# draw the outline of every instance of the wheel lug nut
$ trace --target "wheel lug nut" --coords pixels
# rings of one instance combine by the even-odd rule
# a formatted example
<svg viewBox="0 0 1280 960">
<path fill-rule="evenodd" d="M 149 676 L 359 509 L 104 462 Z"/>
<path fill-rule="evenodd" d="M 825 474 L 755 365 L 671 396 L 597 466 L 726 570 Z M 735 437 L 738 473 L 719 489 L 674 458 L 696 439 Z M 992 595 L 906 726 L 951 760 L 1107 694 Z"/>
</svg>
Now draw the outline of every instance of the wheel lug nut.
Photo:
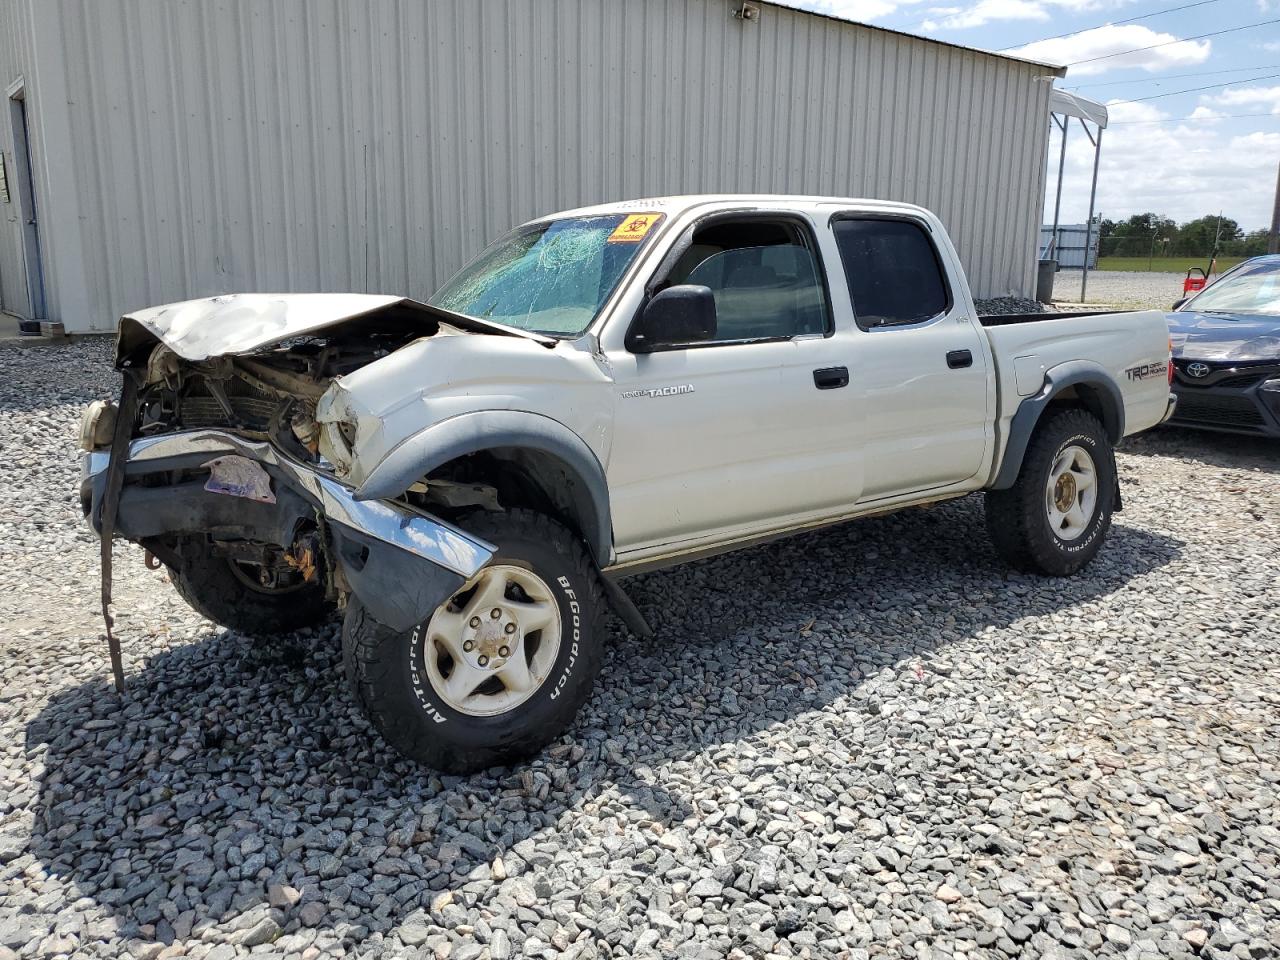
<svg viewBox="0 0 1280 960">
<path fill-rule="evenodd" d="M 472 617 L 470 621 L 470 626 L 473 628 L 478 628 L 481 622 L 479 617 Z"/>
<path fill-rule="evenodd" d="M 481 667 L 487 666 L 488 662 L 488 657 L 483 655 L 478 658 L 478 662 Z"/>
<path fill-rule="evenodd" d="M 513 622 L 509 622 L 504 629 L 507 634 L 513 634 L 516 630 L 516 624 Z"/>
<path fill-rule="evenodd" d="M 470 640 L 465 641 L 463 647 L 465 651 L 469 652 L 474 649 L 474 642 Z"/>
<path fill-rule="evenodd" d="M 503 646 L 499 648 L 498 652 L 501 657 L 507 657 L 510 652 L 509 647 Z"/>
<path fill-rule="evenodd" d="M 501 617 L 501 612 L 500 608 L 493 608 L 490 615 L 492 619 L 497 619 Z"/>
</svg>

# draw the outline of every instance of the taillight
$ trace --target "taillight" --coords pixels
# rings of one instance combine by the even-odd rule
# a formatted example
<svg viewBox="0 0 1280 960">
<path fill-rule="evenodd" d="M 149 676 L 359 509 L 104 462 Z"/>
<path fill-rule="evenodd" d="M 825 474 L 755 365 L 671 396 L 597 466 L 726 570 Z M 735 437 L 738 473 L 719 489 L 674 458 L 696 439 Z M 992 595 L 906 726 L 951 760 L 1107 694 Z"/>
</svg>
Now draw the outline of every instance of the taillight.
<svg viewBox="0 0 1280 960">
<path fill-rule="evenodd" d="M 1172 340 L 1170 335 L 1168 342 L 1168 348 L 1169 356 L 1167 364 L 1168 385 L 1172 386 L 1174 378 L 1174 366 L 1172 356 Z"/>
</svg>

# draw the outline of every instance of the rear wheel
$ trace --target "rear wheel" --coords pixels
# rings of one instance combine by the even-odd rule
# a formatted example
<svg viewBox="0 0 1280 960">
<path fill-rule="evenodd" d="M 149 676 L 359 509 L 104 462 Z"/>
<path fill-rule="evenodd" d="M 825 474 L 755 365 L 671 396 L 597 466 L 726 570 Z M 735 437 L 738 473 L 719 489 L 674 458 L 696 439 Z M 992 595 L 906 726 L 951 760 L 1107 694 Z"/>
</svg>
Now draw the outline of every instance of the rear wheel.
<svg viewBox="0 0 1280 960">
<path fill-rule="evenodd" d="M 189 605 L 204 617 L 227 628 L 250 635 L 267 635 L 287 633 L 322 622 L 333 614 L 333 605 L 325 600 L 323 587 L 318 583 L 304 581 L 300 573 L 292 571 L 282 575 L 274 571 L 264 577 L 262 567 L 216 554 L 206 545 L 187 543 L 180 548 L 178 568 L 170 568 L 171 579 L 178 592 Z"/>
<path fill-rule="evenodd" d="M 1102 423 L 1089 412 L 1075 408 L 1063 408 L 1046 413 L 1028 446 L 1018 478 L 1010 489 L 986 492 L 986 516 L 989 533 L 998 552 L 1015 568 L 1055 576 L 1067 576 L 1081 569 L 1098 553 L 1109 529 L 1115 501 L 1116 477 L 1114 454 Z"/>
<path fill-rule="evenodd" d="M 533 511 L 515 510 L 503 514 L 479 513 L 461 525 L 499 547 L 491 563 L 437 609 L 429 619 L 408 632 L 393 631 L 372 618 L 357 597 L 350 598 L 343 633 L 344 662 L 353 693 L 373 725 L 393 747 L 407 757 L 448 772 L 465 773 L 526 758 L 562 734 L 588 697 L 599 668 L 604 606 L 598 574 L 579 539 L 557 522 Z"/>
</svg>

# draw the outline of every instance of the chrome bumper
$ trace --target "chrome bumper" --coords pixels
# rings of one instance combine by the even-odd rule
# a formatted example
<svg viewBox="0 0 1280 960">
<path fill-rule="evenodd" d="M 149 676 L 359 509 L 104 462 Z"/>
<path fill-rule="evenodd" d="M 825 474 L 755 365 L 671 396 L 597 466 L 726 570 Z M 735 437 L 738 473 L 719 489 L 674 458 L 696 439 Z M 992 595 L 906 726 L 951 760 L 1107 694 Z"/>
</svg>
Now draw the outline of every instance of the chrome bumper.
<svg viewBox="0 0 1280 960">
<path fill-rule="evenodd" d="M 248 440 L 220 430 L 195 430 L 138 439 L 131 443 L 125 469 L 128 476 L 196 466 L 220 455 L 233 454 L 249 458 L 272 470 L 299 493 L 313 502 L 329 522 L 354 531 L 370 540 L 390 546 L 456 574 L 466 581 L 487 564 L 497 548 L 438 518 L 395 503 L 380 500 L 356 501 L 353 489 L 307 465 L 297 462 L 266 442 Z M 109 455 L 108 451 L 92 451 L 82 456 L 82 494 L 95 527 Z"/>
<path fill-rule="evenodd" d="M 1177 394 L 1171 392 L 1168 398 L 1166 411 L 1159 422 L 1162 424 L 1168 421 L 1173 415 L 1176 409 L 1178 398 Z"/>
</svg>

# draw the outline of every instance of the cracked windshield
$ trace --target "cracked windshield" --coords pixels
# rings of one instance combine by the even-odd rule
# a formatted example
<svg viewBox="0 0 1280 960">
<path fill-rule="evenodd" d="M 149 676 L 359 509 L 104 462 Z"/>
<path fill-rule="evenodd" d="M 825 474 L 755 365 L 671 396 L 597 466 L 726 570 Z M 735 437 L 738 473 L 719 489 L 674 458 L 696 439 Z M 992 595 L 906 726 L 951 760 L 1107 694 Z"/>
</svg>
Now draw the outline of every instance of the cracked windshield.
<svg viewBox="0 0 1280 960">
<path fill-rule="evenodd" d="M 555 336 L 575 336 L 586 330 L 662 215 L 655 213 L 620 213 L 616 215 L 557 219 L 513 232 L 493 244 L 441 288 L 429 301 L 434 306 L 530 331 Z"/>
</svg>

